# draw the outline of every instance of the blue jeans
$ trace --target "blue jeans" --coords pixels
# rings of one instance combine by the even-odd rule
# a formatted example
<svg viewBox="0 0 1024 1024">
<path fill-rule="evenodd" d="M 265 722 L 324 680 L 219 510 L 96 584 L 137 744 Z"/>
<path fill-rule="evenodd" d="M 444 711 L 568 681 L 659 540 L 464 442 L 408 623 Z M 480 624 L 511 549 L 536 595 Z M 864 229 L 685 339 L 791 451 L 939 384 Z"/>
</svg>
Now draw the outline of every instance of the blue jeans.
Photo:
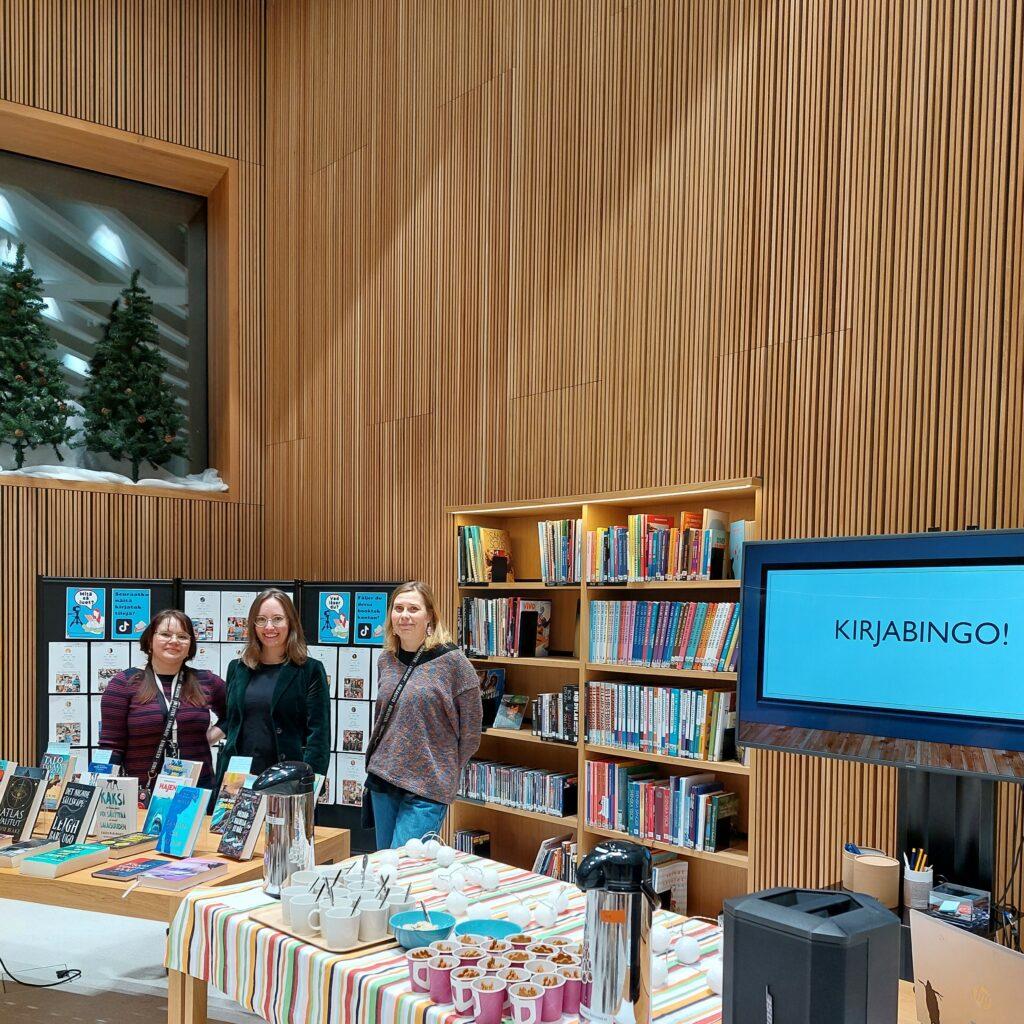
<svg viewBox="0 0 1024 1024">
<path fill-rule="evenodd" d="M 371 790 L 375 823 L 376 849 L 399 848 L 412 838 L 421 838 L 431 832 L 439 832 L 448 809 L 447 805 L 430 800 L 408 792 L 398 796 Z"/>
</svg>

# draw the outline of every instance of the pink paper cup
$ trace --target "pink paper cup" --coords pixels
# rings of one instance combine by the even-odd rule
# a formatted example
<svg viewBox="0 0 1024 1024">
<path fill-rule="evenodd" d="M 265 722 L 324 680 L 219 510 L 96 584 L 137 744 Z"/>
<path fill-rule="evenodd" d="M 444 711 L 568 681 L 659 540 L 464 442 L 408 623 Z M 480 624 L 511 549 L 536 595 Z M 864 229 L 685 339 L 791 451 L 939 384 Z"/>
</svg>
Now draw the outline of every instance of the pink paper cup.
<svg viewBox="0 0 1024 1024">
<path fill-rule="evenodd" d="M 579 966 L 570 966 L 566 967 L 559 967 L 559 973 L 566 979 L 563 988 L 563 998 L 562 1013 L 568 1015 L 578 1015 L 581 1001 L 582 987 L 582 975 Z"/>
<path fill-rule="evenodd" d="M 541 1020 L 541 1011 L 544 993 L 541 987 L 530 982 L 521 982 L 509 987 L 509 999 L 511 1007 L 513 1021 L 517 1024 L 538 1024 Z"/>
<path fill-rule="evenodd" d="M 453 1003 L 451 977 L 453 970 L 460 966 L 458 961 L 454 956 L 440 955 L 427 961 L 429 981 L 428 991 L 433 1002 L 443 1005 Z"/>
<path fill-rule="evenodd" d="M 555 954 L 556 948 L 545 942 L 538 942 L 532 944 L 527 947 L 527 952 L 531 953 L 535 959 L 548 959 Z"/>
<path fill-rule="evenodd" d="M 473 999 L 472 984 L 485 976 L 482 970 L 474 966 L 461 966 L 454 969 L 451 974 L 451 986 L 454 1005 L 457 1013 L 461 1015 L 467 1015 L 473 1012 Z"/>
<path fill-rule="evenodd" d="M 496 976 L 499 971 L 512 966 L 511 962 L 505 957 L 488 954 L 477 964 L 484 970 L 487 975 Z"/>
<path fill-rule="evenodd" d="M 477 1024 L 500 1024 L 504 1006 L 507 983 L 502 979 L 496 977 L 488 976 L 472 982 L 473 1011 Z"/>
<path fill-rule="evenodd" d="M 499 970 L 495 976 L 507 982 L 504 1003 L 504 1009 L 507 1010 L 509 1006 L 509 994 L 508 990 L 512 985 L 522 982 L 528 982 L 531 976 L 530 973 L 518 967 L 513 966 Z"/>
<path fill-rule="evenodd" d="M 431 950 L 431 957 L 417 957 L 413 955 L 421 952 L 428 947 L 421 947 L 417 949 L 408 950 L 406 956 L 409 972 L 410 984 L 413 991 L 423 993 L 429 991 L 429 981 L 428 964 L 433 955 Z"/>
<path fill-rule="evenodd" d="M 523 969 L 527 970 L 532 975 L 550 973 L 557 973 L 557 967 L 548 960 L 534 959 L 527 962 L 523 965 Z"/>
<path fill-rule="evenodd" d="M 515 950 L 524 950 L 536 940 L 534 938 L 524 933 L 513 935 L 507 939 Z"/>
<path fill-rule="evenodd" d="M 565 982 L 565 977 L 556 972 L 534 975 L 531 979 L 531 984 L 537 985 L 543 988 L 543 995 L 541 1011 L 541 1021 L 546 1022 L 558 1021 L 562 1014 Z"/>
<path fill-rule="evenodd" d="M 454 954 L 459 960 L 461 966 L 477 966 L 484 958 L 485 954 L 483 950 L 477 947 L 461 946 L 456 950 Z"/>
</svg>

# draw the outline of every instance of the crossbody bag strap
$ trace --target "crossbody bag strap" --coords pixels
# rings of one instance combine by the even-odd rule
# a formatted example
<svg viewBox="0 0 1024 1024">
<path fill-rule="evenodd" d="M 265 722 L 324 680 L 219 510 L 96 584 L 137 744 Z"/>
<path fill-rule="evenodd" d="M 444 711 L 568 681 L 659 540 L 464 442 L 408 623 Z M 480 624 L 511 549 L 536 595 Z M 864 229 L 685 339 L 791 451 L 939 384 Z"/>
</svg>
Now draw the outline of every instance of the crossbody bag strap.
<svg viewBox="0 0 1024 1024">
<path fill-rule="evenodd" d="M 365 757 L 365 764 L 369 765 L 370 758 L 377 748 L 386 729 L 389 724 L 399 697 L 407 682 L 418 663 L 425 649 L 421 646 L 417 651 L 412 662 L 407 666 L 399 682 L 391 696 L 379 721 L 370 739 Z"/>
<path fill-rule="evenodd" d="M 163 691 L 161 681 L 154 675 L 159 698 L 167 705 L 167 716 L 164 729 L 148 773 L 145 786 L 141 788 L 139 794 L 140 802 L 147 806 L 153 785 L 162 765 L 166 748 L 172 737 L 175 749 L 177 745 L 177 734 L 176 717 L 180 705 L 182 684 L 180 668 L 172 683 L 172 696 L 168 703 Z M 173 756 L 177 756 L 176 748 Z"/>
</svg>

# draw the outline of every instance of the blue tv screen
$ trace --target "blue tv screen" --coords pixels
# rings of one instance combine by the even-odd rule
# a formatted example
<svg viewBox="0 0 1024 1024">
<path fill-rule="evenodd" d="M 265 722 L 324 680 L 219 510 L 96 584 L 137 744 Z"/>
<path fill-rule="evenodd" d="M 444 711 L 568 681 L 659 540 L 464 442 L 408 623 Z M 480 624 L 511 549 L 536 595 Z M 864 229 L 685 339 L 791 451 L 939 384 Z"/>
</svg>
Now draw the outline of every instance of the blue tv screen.
<svg viewBox="0 0 1024 1024">
<path fill-rule="evenodd" d="M 738 740 L 747 745 L 1006 778 L 1024 778 L 1024 549 L 1024 531 L 972 531 L 854 538 L 752 542 L 744 552 Z"/>
</svg>

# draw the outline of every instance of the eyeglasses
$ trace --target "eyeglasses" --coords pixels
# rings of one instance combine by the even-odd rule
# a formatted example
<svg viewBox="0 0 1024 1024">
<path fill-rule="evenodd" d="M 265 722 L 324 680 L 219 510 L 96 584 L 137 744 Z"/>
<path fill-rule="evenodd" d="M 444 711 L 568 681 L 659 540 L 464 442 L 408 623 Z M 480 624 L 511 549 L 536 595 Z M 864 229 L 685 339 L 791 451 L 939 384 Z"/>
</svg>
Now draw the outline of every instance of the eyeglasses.
<svg viewBox="0 0 1024 1024">
<path fill-rule="evenodd" d="M 156 634 L 159 639 L 165 642 L 169 642 L 188 643 L 191 638 L 187 635 L 161 631 Z"/>
<path fill-rule="evenodd" d="M 269 618 L 264 616 L 259 616 L 254 620 L 257 627 L 265 627 L 271 625 L 276 628 L 279 628 L 285 624 L 287 620 L 285 616 L 278 615 Z"/>
</svg>

